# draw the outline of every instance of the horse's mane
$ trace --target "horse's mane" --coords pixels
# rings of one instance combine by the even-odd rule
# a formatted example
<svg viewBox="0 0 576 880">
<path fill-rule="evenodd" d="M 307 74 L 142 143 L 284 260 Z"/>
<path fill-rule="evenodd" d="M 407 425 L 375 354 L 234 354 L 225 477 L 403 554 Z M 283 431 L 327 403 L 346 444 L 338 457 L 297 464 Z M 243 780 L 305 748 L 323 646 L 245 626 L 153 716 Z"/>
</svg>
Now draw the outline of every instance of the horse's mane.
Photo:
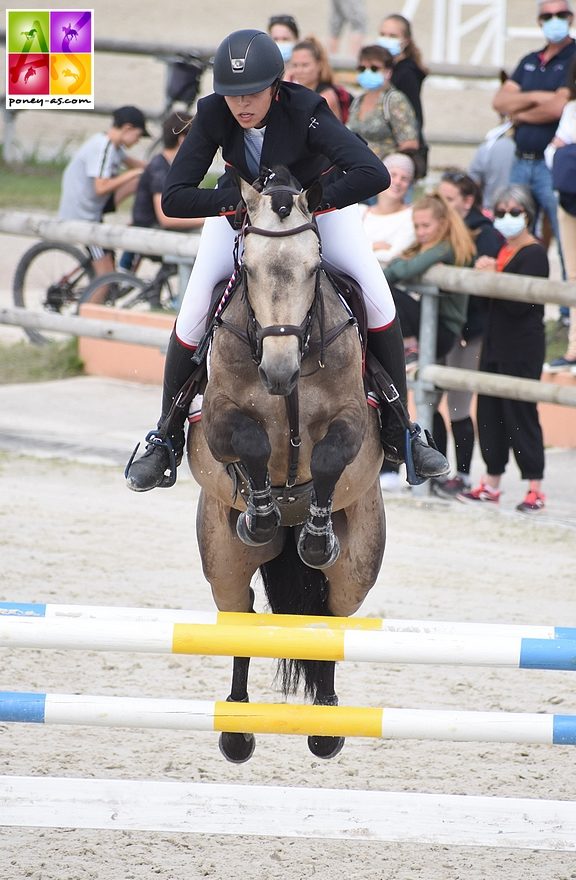
<svg viewBox="0 0 576 880">
<path fill-rule="evenodd" d="M 286 166 L 275 166 L 266 174 L 266 182 L 262 194 L 271 196 L 271 208 L 282 220 L 290 215 L 292 209 L 294 197 L 302 191 L 301 185 L 299 183 Z"/>
</svg>

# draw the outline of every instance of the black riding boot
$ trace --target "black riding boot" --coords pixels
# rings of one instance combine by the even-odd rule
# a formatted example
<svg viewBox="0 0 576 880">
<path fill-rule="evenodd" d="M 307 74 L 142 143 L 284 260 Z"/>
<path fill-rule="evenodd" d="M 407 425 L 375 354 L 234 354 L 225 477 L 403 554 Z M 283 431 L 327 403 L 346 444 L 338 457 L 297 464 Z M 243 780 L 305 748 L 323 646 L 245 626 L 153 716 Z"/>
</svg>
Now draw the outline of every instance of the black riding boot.
<svg viewBox="0 0 576 880">
<path fill-rule="evenodd" d="M 158 431 L 152 430 L 146 437 L 147 444 L 145 453 L 134 461 L 134 453 L 128 464 L 125 473 L 128 488 L 134 491 L 143 492 L 158 487 L 168 487 L 174 484 L 176 477 L 176 467 L 181 463 L 185 442 L 185 425 L 188 412 L 186 407 L 176 408 L 170 420 L 167 430 L 162 430 L 164 421 L 171 408 L 175 398 L 190 376 L 194 367 L 192 360 L 194 350 L 181 346 L 173 330 L 169 343 L 165 361 L 161 418 L 158 423 Z"/>
<path fill-rule="evenodd" d="M 407 389 L 403 340 L 398 317 L 395 318 L 391 325 L 382 331 L 369 331 L 368 336 L 368 349 L 377 359 L 390 378 L 398 397 L 396 401 L 390 400 L 390 405 L 384 405 L 381 409 L 382 428 L 381 437 L 386 458 L 393 463 L 400 463 L 406 461 L 408 482 L 416 484 L 430 478 L 444 475 L 449 472 L 449 464 L 445 456 L 438 451 L 431 435 L 427 431 L 423 437 L 420 427 L 409 419 L 407 407 Z M 411 451 L 412 462 L 407 460 L 406 451 Z M 387 392 L 388 399 L 395 396 Z"/>
</svg>

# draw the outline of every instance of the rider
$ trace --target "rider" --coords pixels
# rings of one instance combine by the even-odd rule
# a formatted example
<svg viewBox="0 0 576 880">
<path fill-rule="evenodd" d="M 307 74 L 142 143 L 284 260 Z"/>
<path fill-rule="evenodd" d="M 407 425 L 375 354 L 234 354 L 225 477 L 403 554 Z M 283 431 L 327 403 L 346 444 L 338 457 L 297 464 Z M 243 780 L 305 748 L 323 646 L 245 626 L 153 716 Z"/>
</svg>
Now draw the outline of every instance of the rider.
<svg viewBox="0 0 576 880">
<path fill-rule="evenodd" d="M 233 216 L 242 197 L 234 174 L 251 183 L 274 165 L 285 165 L 305 189 L 321 177 L 324 195 L 316 217 L 325 261 L 356 279 L 363 291 L 369 327 L 368 346 L 390 376 L 404 405 L 407 400 L 403 339 L 390 290 L 363 230 L 357 204 L 388 187 L 391 179 L 384 165 L 360 138 L 338 121 L 322 97 L 300 85 L 283 81 L 284 61 L 276 44 L 266 33 L 253 29 L 233 32 L 219 45 L 213 61 L 214 93 L 198 101 L 196 116 L 168 174 L 162 205 L 165 214 L 178 217 L 206 217 L 197 255 L 166 356 L 160 426 L 193 369 L 192 357 L 204 332 L 206 317 L 214 285 L 233 274 L 235 230 L 227 218 Z M 178 409 L 167 430 L 149 433 L 147 449 L 140 458 L 130 462 L 126 473 L 128 487 L 137 492 L 173 484 L 166 474 L 174 452 L 177 465 L 182 461 L 186 412 Z M 449 468 L 446 458 L 420 436 L 420 428 L 412 426 L 410 444 L 415 473 L 424 479 L 445 474 Z M 384 413 L 383 442 L 387 455 L 403 461 L 405 431 L 400 422 Z M 214 190 L 199 187 L 220 147 L 227 170 Z"/>
</svg>

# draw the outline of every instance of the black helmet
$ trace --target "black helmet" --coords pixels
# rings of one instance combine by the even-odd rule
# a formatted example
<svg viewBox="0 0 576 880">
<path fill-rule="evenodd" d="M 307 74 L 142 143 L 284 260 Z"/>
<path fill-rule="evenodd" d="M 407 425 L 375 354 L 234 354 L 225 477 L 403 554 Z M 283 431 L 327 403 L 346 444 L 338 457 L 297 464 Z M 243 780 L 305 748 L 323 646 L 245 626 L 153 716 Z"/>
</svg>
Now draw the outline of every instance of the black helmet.
<svg viewBox="0 0 576 880">
<path fill-rule="evenodd" d="M 270 86 L 283 75 L 284 61 L 277 45 L 267 33 L 253 29 L 237 30 L 225 38 L 216 51 L 213 64 L 214 92 L 224 96 L 237 96 L 259 92 Z"/>
</svg>

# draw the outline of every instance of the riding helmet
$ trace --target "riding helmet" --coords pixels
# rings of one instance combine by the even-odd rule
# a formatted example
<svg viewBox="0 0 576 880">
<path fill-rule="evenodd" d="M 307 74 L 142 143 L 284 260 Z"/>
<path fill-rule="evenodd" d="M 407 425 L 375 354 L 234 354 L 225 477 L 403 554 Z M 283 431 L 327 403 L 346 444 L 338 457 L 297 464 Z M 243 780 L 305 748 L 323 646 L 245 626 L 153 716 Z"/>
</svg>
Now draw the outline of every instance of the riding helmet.
<svg viewBox="0 0 576 880">
<path fill-rule="evenodd" d="M 284 70 L 284 61 L 277 45 L 267 33 L 252 29 L 245 29 L 233 32 L 222 41 L 215 53 L 213 67 L 214 92 L 223 96 L 236 96 L 256 93 L 264 90 L 282 77 Z"/>
</svg>

